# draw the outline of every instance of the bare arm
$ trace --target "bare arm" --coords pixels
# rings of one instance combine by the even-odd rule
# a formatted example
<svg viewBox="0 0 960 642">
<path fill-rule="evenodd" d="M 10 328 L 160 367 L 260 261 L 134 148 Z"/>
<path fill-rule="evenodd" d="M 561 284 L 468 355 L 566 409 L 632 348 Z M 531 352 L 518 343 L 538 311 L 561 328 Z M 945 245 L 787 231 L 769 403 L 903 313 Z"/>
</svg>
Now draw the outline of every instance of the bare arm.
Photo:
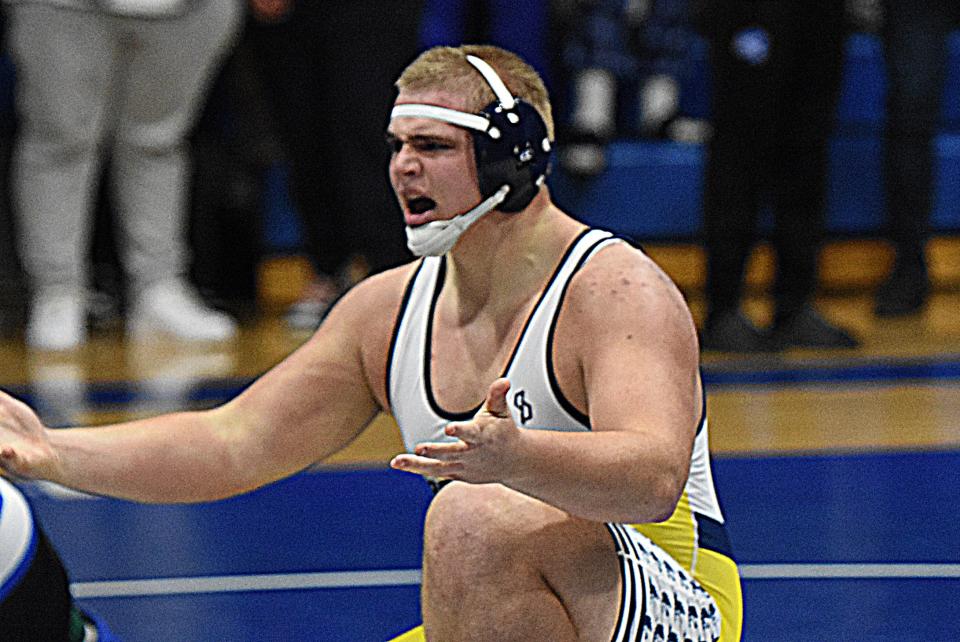
<svg viewBox="0 0 960 642">
<path fill-rule="evenodd" d="M 212 410 L 169 414 L 127 423 L 94 428 L 46 429 L 27 406 L 0 393 L 0 464 L 6 472 L 26 477 L 40 477 L 84 491 L 150 502 L 189 502 L 213 500 L 250 490 L 293 473 L 340 449 L 356 436 L 377 412 L 376 373 L 371 373 L 363 341 L 386 324 L 371 322 L 371 317 L 392 313 L 390 294 L 382 278 L 371 285 L 361 284 L 341 301 L 311 340 L 251 385 L 235 399 Z"/>
<path fill-rule="evenodd" d="M 578 515 L 610 521 L 650 522 L 665 519 L 671 514 L 686 482 L 695 433 L 701 409 L 698 347 L 694 325 L 682 296 L 666 276 L 647 259 L 630 257 L 626 248 L 616 248 L 596 257 L 598 270 L 586 272 L 571 291 L 568 305 L 570 328 L 580 339 L 578 351 L 582 377 L 583 408 L 587 411 L 593 430 L 587 434 L 555 434 L 533 431 L 523 432 L 528 462 L 518 470 L 517 485 L 531 494 Z"/>
<path fill-rule="evenodd" d="M 626 248 L 612 248 L 594 258 L 572 284 L 558 325 L 555 364 L 559 372 L 577 373 L 560 379 L 570 400 L 588 413 L 593 431 L 586 434 L 517 429 L 504 402 L 508 382 L 500 379 L 491 386 L 484 409 L 470 422 L 451 424 L 447 433 L 460 439 L 452 444 L 423 444 L 415 454 L 396 457 L 395 467 L 478 483 L 496 481 L 581 517 L 601 521 L 646 522 L 663 520 L 671 514 L 686 481 L 701 401 L 698 371 L 699 355 L 693 323 L 680 293 L 649 260 Z"/>
</svg>

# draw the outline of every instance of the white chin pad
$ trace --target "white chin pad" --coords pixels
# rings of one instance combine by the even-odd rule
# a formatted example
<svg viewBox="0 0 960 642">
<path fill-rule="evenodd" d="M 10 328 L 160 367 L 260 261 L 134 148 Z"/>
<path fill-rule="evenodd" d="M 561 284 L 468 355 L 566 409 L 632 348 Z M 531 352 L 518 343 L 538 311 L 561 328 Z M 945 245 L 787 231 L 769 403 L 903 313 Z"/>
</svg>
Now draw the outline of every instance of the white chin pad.
<svg viewBox="0 0 960 642">
<path fill-rule="evenodd" d="M 414 227 L 407 226 L 406 231 L 408 248 L 417 256 L 440 256 L 451 250 L 464 231 L 483 215 L 497 207 L 506 197 L 510 189 L 509 185 L 503 185 L 499 190 L 471 210 L 447 220 L 434 221 Z"/>
</svg>

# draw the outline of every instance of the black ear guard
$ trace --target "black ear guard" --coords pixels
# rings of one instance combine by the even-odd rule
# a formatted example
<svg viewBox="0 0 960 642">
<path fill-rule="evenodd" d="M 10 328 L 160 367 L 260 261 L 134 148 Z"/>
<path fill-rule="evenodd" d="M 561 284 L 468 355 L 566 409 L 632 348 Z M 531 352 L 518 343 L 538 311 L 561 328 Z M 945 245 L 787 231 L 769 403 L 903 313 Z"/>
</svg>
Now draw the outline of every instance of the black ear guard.
<svg viewBox="0 0 960 642">
<path fill-rule="evenodd" d="M 550 152 L 551 148 L 545 123 L 535 108 L 521 99 L 514 98 L 512 107 L 508 109 L 498 99 L 479 113 L 490 121 L 486 131 L 473 130 L 474 143 L 480 191 L 484 198 L 491 196 L 505 184 L 511 188 L 505 199 L 496 209 L 506 212 L 518 212 L 525 208 L 536 195 L 549 170 Z"/>
</svg>

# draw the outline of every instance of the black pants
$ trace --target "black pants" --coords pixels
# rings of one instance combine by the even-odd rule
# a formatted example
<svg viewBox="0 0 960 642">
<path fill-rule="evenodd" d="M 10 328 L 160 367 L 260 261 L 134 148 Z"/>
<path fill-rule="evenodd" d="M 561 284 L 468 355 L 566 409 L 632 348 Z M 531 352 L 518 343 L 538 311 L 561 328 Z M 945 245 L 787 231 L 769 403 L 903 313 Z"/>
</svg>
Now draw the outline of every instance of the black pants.
<svg viewBox="0 0 960 642">
<path fill-rule="evenodd" d="M 400 211 L 389 185 L 387 169 L 389 155 L 383 139 L 395 94 L 394 80 L 417 53 L 422 0 L 357 0 L 326 2 L 303 0 L 295 3 L 292 16 L 277 25 L 254 25 L 248 34 L 259 51 L 268 88 L 272 92 L 280 132 L 290 159 L 291 195 L 303 221 L 308 253 L 319 271 L 333 275 L 353 253 L 364 255 L 376 271 L 409 260 Z"/>
<path fill-rule="evenodd" d="M 845 27 L 842 3 L 834 0 L 716 0 L 710 3 L 714 19 L 706 21 L 714 77 L 713 98 L 714 135 L 709 145 L 704 194 L 704 232 L 708 260 L 707 297 L 710 315 L 736 308 L 741 300 L 746 261 L 757 239 L 758 215 L 768 205 L 774 216 L 773 244 L 779 264 L 774 291 L 777 319 L 787 318 L 811 299 L 816 286 L 818 253 L 824 230 L 829 138 L 832 132 L 842 68 Z"/>
<path fill-rule="evenodd" d="M 923 0 L 892 0 L 885 3 L 886 17 L 882 34 L 887 75 L 887 84 L 884 177 L 886 204 L 886 233 L 903 259 L 911 263 L 921 263 L 933 203 L 935 158 L 933 147 L 934 136 L 940 123 L 943 92 L 947 69 L 947 37 L 960 15 L 960 7 L 950 2 L 931 2 Z"/>
</svg>

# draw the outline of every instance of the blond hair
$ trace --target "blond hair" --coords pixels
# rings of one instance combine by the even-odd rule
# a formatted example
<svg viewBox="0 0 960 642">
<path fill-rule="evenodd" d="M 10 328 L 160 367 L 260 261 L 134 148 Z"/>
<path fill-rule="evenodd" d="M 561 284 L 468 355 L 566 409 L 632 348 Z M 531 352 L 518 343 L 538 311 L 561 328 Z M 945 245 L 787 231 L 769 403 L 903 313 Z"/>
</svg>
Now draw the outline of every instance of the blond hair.
<svg viewBox="0 0 960 642">
<path fill-rule="evenodd" d="M 415 91 L 442 88 L 464 95 L 467 101 L 466 109 L 477 113 L 497 98 L 493 91 L 476 68 L 465 59 L 468 54 L 485 60 L 496 71 L 512 94 L 532 105 L 543 118 L 550 140 L 554 139 L 554 126 L 548 92 L 539 74 L 517 55 L 498 47 L 487 45 L 462 45 L 458 47 L 438 46 L 425 51 L 406 67 L 395 84 L 398 89 Z"/>
</svg>

